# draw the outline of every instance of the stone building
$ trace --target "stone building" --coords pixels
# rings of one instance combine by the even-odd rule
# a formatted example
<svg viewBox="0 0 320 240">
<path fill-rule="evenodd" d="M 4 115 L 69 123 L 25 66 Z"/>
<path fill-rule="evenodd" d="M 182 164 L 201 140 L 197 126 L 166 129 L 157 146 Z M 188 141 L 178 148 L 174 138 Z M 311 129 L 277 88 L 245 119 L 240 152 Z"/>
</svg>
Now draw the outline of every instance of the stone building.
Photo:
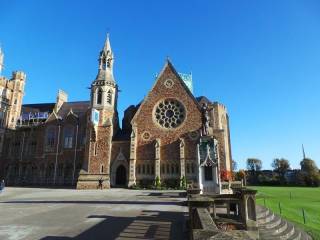
<svg viewBox="0 0 320 240">
<path fill-rule="evenodd" d="M 178 73 L 170 61 L 166 61 L 164 66 L 146 97 L 137 105 L 131 105 L 125 110 L 121 128 L 117 110 L 118 86 L 113 73 L 114 57 L 108 36 L 98 60 L 98 73 L 91 85 L 90 101 L 68 102 L 66 93 L 60 90 L 55 103 L 21 105 L 25 75 L 20 72 L 14 74 L 13 80 L 2 80 L 8 83 L 13 82 L 11 88 L 19 89 L 16 94 L 20 94 L 12 113 L 4 125 L 3 146 L 1 153 L 0 174 L 9 184 L 44 185 L 72 185 L 80 189 L 97 188 L 100 181 L 104 188 L 116 186 L 153 185 L 156 179 L 167 186 L 178 186 L 182 179 L 200 186 L 203 190 L 220 192 L 221 171 L 231 172 L 231 156 L 229 120 L 226 108 L 220 103 L 212 102 L 205 97 L 195 97 L 192 92 L 192 76 Z M 12 102 L 18 97 L 11 97 L 9 106 L 13 108 Z"/>
<path fill-rule="evenodd" d="M 4 54 L 0 47 L 0 154 L 3 146 L 4 133 L 6 128 L 15 129 L 16 122 L 20 116 L 22 102 L 24 94 L 24 87 L 26 78 L 26 74 L 20 71 L 16 71 L 12 73 L 11 79 L 4 78 L 1 74 L 4 64 Z"/>
</svg>

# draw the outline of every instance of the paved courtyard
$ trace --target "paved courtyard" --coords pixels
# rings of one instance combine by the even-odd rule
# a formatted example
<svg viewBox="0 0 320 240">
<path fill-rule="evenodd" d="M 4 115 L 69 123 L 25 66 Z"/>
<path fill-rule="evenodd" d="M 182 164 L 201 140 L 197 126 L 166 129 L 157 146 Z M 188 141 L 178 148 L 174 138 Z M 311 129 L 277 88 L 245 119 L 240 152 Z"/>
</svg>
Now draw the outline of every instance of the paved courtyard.
<svg viewBox="0 0 320 240">
<path fill-rule="evenodd" d="M 12 240 L 21 239 L 36 239 L 55 240 L 78 239 L 128 239 L 132 240 L 137 239 L 186 239 L 185 222 L 187 208 L 182 204 L 185 200 L 181 191 L 159 191 L 119 189 L 101 190 L 46 189 L 44 188 L 8 188 L 0 194 L 0 240 L 8 239 Z"/>
</svg>

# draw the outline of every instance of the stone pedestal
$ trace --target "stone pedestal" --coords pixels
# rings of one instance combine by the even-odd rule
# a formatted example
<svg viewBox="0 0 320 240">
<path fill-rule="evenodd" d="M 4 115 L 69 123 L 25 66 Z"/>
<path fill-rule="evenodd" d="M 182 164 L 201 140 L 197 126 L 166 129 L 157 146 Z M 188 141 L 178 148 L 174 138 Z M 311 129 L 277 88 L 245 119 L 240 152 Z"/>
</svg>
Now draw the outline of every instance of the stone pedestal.
<svg viewBox="0 0 320 240">
<path fill-rule="evenodd" d="M 234 192 L 239 195 L 240 195 L 240 212 L 241 220 L 245 223 L 247 231 L 256 231 L 258 226 L 257 222 L 256 213 L 256 200 L 255 196 L 257 191 L 256 190 L 246 189 L 236 189 Z"/>
<path fill-rule="evenodd" d="M 160 159 L 156 159 L 155 162 L 155 177 L 159 176 L 160 179 Z"/>
<path fill-rule="evenodd" d="M 132 186 L 136 185 L 136 173 L 135 175 L 136 161 L 133 159 L 130 160 L 129 173 L 129 178 L 128 187 L 132 187 Z"/>
</svg>

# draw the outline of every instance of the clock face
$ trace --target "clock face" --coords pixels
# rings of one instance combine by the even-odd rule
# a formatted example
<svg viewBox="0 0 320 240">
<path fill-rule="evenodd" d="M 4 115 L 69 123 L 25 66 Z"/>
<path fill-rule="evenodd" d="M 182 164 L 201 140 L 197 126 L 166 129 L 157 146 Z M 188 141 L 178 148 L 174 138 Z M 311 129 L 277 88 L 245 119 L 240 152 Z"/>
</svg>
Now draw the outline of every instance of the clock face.
<svg viewBox="0 0 320 240">
<path fill-rule="evenodd" d="M 178 127 L 183 123 L 185 119 L 186 113 L 185 109 L 182 103 L 175 99 L 166 99 L 161 101 L 155 106 L 154 111 L 154 119 L 155 121 L 160 127 L 168 129 L 173 129 Z"/>
</svg>

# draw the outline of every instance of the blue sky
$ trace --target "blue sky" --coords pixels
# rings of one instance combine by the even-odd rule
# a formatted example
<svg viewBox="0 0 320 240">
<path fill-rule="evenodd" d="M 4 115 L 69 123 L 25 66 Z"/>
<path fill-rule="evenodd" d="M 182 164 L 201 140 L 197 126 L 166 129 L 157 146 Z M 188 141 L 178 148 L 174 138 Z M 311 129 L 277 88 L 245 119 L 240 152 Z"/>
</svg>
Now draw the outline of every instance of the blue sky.
<svg viewBox="0 0 320 240">
<path fill-rule="evenodd" d="M 227 106 L 230 117 L 233 158 L 238 162 L 239 168 L 245 168 L 245 160 L 249 157 L 256 157 L 262 159 L 264 168 L 271 168 L 272 158 L 281 157 L 287 158 L 293 167 L 298 167 L 302 157 L 301 144 L 304 143 L 307 156 L 313 158 L 320 167 L 320 110 L 320 2 L 316 0 L 298 1 L 293 0 L 247 1 L 146 1 L 97 1 L 56 0 L 36 1 L 0 0 L 0 41 L 5 54 L 5 68 L 3 72 L 8 78 L 13 70 L 24 70 L 27 74 L 26 94 L 23 103 L 54 102 L 59 87 L 68 92 L 70 101 L 89 100 L 89 92 L 87 88 L 96 76 L 98 54 L 103 45 L 107 32 L 110 31 L 111 43 L 115 56 L 115 77 L 122 91 L 119 97 L 119 114 L 130 104 L 137 104 L 147 93 L 153 85 L 155 74 L 161 70 L 168 55 L 179 72 L 192 72 L 193 76 L 195 96 L 205 95 L 212 100 L 221 102 Z"/>
</svg>

